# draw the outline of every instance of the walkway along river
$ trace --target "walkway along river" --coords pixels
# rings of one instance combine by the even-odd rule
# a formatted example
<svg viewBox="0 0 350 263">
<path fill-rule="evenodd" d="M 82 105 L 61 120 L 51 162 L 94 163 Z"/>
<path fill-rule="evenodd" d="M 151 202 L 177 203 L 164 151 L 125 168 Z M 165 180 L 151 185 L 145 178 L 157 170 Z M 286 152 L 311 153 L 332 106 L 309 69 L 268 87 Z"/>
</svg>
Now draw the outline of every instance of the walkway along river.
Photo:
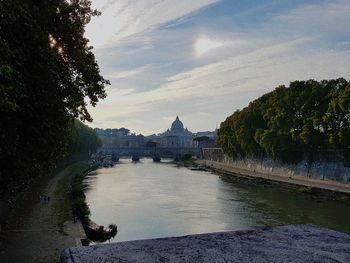
<svg viewBox="0 0 350 263">
<path fill-rule="evenodd" d="M 282 188 L 272 184 L 258 184 L 242 180 L 238 180 L 232 176 L 218 175 L 203 171 L 194 171 L 169 162 L 155 163 L 150 159 L 142 159 L 137 163 L 133 163 L 128 159 L 121 159 L 120 163 L 111 168 L 102 168 L 90 174 L 84 181 L 87 185 L 86 198 L 91 210 L 91 219 L 98 224 L 108 226 L 111 222 L 118 225 L 118 234 L 111 242 L 193 234 L 231 230 L 241 230 L 256 227 L 290 224 L 310 223 L 350 233 L 350 212 L 349 205 L 341 202 L 316 198 L 312 195 L 300 193 L 294 189 Z"/>
</svg>

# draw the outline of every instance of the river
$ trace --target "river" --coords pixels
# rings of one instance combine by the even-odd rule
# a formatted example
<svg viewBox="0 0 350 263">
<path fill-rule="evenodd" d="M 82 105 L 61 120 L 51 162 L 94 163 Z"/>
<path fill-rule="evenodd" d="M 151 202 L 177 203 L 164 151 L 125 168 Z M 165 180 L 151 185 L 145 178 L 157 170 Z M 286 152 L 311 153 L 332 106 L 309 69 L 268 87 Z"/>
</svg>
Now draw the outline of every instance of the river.
<svg viewBox="0 0 350 263">
<path fill-rule="evenodd" d="M 133 163 L 128 159 L 121 159 L 119 163 L 111 168 L 101 168 L 88 175 L 84 181 L 87 186 L 86 199 L 91 211 L 91 219 L 98 224 L 107 226 L 112 223 L 118 224 L 118 234 L 111 242 L 153 238 L 232 230 L 243 230 L 255 227 L 308 223 L 315 224 L 350 233 L 350 212 L 349 205 L 340 202 L 315 198 L 311 195 L 301 193 L 293 189 L 282 188 L 275 185 L 261 185 L 247 181 L 238 180 L 231 176 L 218 175 L 204 171 L 196 171 L 165 161 L 154 163 L 152 159 L 146 158 L 137 163 Z"/>
</svg>

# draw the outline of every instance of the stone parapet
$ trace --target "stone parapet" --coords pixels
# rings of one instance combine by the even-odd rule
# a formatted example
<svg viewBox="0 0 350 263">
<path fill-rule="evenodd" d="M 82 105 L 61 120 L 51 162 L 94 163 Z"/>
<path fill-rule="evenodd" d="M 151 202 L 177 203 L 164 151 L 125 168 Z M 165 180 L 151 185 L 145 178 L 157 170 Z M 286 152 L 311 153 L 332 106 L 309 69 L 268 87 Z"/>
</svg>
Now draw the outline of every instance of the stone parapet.
<svg viewBox="0 0 350 263">
<path fill-rule="evenodd" d="M 265 228 L 242 231 L 213 233 L 154 239 L 133 241 L 98 245 L 87 247 L 77 247 L 66 249 L 62 255 L 62 262 L 68 263 L 73 262 L 152 262 L 152 263 L 163 262 L 266 262 L 350 262 L 350 235 L 338 232 L 328 229 L 311 225 L 289 225 L 279 227 Z"/>
</svg>

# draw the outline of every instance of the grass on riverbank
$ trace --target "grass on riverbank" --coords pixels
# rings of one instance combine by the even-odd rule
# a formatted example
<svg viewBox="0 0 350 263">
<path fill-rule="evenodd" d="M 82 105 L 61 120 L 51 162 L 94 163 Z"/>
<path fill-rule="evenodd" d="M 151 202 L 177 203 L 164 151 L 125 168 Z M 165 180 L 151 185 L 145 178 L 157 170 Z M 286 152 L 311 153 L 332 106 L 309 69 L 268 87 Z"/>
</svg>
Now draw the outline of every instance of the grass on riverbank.
<svg viewBox="0 0 350 263">
<path fill-rule="evenodd" d="M 55 190 L 54 197 L 57 201 L 54 206 L 54 213 L 58 226 L 63 234 L 63 230 L 64 222 L 71 220 L 76 216 L 81 220 L 88 217 L 89 211 L 87 204 L 85 202 L 85 196 L 83 192 L 83 179 L 86 174 L 94 168 L 87 162 L 78 162 L 63 169 L 60 173 L 64 173 L 62 177 L 59 181 Z M 78 216 L 77 212 L 85 215 L 82 217 Z"/>
<path fill-rule="evenodd" d="M 190 167 L 197 168 L 199 166 L 196 162 L 197 159 L 193 158 L 189 158 L 191 159 L 186 159 L 181 161 L 182 164 L 186 167 Z"/>
</svg>

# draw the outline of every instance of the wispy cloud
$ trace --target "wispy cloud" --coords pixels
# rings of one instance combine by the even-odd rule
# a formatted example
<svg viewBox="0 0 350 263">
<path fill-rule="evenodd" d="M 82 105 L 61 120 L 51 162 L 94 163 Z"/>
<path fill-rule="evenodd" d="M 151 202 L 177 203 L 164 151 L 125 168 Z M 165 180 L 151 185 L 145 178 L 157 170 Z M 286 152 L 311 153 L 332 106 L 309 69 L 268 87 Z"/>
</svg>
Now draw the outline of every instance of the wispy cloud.
<svg viewBox="0 0 350 263">
<path fill-rule="evenodd" d="M 129 70 L 121 71 L 117 71 L 107 75 L 107 78 L 119 79 L 128 78 L 138 75 L 145 72 L 149 70 L 152 66 L 151 64 L 147 64 L 147 65 L 137 68 Z"/>
<path fill-rule="evenodd" d="M 282 29 L 288 27 L 293 32 L 297 32 L 300 34 L 317 34 L 326 36 L 343 35 L 350 32 L 349 24 L 350 2 L 347 0 L 340 0 L 336 1 L 330 1 L 317 5 L 305 5 L 292 10 L 288 13 L 277 16 L 273 21 L 277 29 L 280 25 Z"/>
<path fill-rule="evenodd" d="M 246 54 L 231 57 L 223 61 L 195 68 L 169 77 L 167 82 L 163 85 L 154 90 L 143 92 L 134 95 L 129 99 L 140 103 L 173 101 L 188 98 L 198 99 L 199 98 L 208 98 L 209 103 L 213 101 L 216 97 L 220 98 L 223 96 L 234 95 L 238 93 L 244 93 L 251 90 L 264 92 L 282 83 L 288 84 L 288 82 L 295 79 L 320 78 L 331 78 L 336 71 L 338 75 L 349 75 L 347 68 L 347 60 L 350 54 L 350 51 L 345 51 L 326 53 L 315 51 L 306 50 L 303 52 L 298 51 L 311 46 L 315 43 L 315 39 L 307 38 L 298 40 L 285 42 L 262 48 Z M 334 63 L 337 63 L 337 70 L 334 70 Z"/>
<path fill-rule="evenodd" d="M 94 118 L 108 126 L 118 125 L 127 118 L 131 129 L 144 132 L 164 130 L 169 126 L 174 116 L 179 115 L 192 131 L 213 129 L 217 123 L 223 120 L 236 109 L 244 107 L 252 100 L 281 84 L 288 85 L 290 81 L 301 79 L 322 79 L 342 77 L 350 78 L 348 63 L 350 59 L 350 23 L 350 1 L 340 1 L 322 2 L 312 5 L 300 5 L 295 8 L 275 14 L 262 23 L 247 26 L 244 33 L 232 31 L 229 26 L 208 29 L 196 26 L 188 26 L 184 28 L 170 27 L 159 27 L 166 19 L 164 18 L 150 19 L 150 14 L 143 14 L 138 17 L 148 25 L 143 26 L 123 27 L 120 32 L 127 37 L 122 39 L 114 38 L 119 46 L 105 51 L 102 65 L 106 65 L 106 60 L 110 61 L 106 69 L 114 79 L 110 95 L 98 108 L 91 110 Z M 214 40 L 230 43 L 201 57 L 195 56 L 192 50 L 196 37 L 204 34 L 211 38 L 215 32 Z M 171 1 L 145 1 L 142 6 L 138 1 L 136 6 L 119 9 L 114 13 L 123 13 L 131 8 L 135 14 L 143 11 L 147 13 L 146 7 L 153 13 L 169 5 Z M 160 14 L 176 25 L 177 18 L 187 16 L 182 7 L 165 14 Z M 199 1 L 202 7 L 196 6 L 198 10 L 217 1 Z M 125 3 L 129 1 L 109 1 L 111 6 L 121 2 Z M 136 49 L 142 51 L 133 53 Z M 114 52 L 116 57 L 110 56 Z"/>
<path fill-rule="evenodd" d="M 182 0 L 177 0 L 176 3 L 172 0 L 115 0 L 111 1 L 107 1 L 93 2 L 95 8 L 102 9 L 103 13 L 103 16 L 96 18 L 88 25 L 87 34 L 92 43 L 95 47 L 99 47 L 113 44 L 120 40 L 138 33 L 146 31 L 158 26 L 181 18 L 210 5 L 219 2 L 219 0 L 198 0 L 194 1 Z"/>
</svg>

